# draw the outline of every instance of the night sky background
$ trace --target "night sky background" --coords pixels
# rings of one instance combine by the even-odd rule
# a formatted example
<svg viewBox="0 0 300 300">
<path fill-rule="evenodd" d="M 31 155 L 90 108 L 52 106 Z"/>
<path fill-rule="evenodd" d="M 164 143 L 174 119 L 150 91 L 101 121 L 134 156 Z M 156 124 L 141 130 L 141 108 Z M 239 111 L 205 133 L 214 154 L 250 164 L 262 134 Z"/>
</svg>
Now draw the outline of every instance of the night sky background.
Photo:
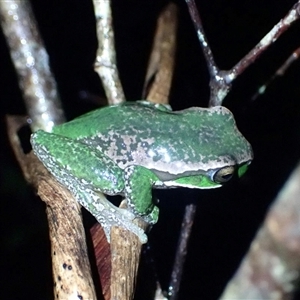
<svg viewBox="0 0 300 300">
<path fill-rule="evenodd" d="M 149 250 L 143 254 L 136 299 L 146 299 L 151 293 L 147 289 L 153 285 L 153 277 L 158 276 L 164 289 L 168 286 L 181 220 L 185 205 L 192 202 L 197 203 L 198 208 L 187 257 L 179 299 L 217 299 L 234 273 L 247 250 L 271 203 L 298 161 L 300 152 L 300 61 L 294 63 L 285 76 L 274 81 L 263 96 L 254 101 L 250 99 L 257 90 L 277 69 L 300 44 L 300 21 L 291 28 L 254 64 L 234 82 L 233 88 L 223 104 L 234 112 L 239 129 L 253 146 L 255 157 L 250 169 L 243 178 L 220 189 L 205 191 L 181 189 L 155 192 L 155 196 L 160 199 L 160 219 L 149 234 Z M 4 118 L 5 114 L 26 114 L 5 40 L 0 30 L 0 99 L 1 103 L 0 180 L 0 299 L 53 299 L 50 252 L 45 206 L 26 183 L 8 143 Z M 92 67 L 97 46 L 95 31 L 92 2 L 75 0 L 34 0 L 32 4 L 50 59 L 51 67 L 56 79 L 66 114 L 69 120 L 98 106 L 81 96 L 87 92 L 104 98 L 104 93 L 99 80 Z M 229 69 L 243 57 L 288 11 L 296 0 L 259 0 L 231 1 L 211 0 L 197 2 L 202 17 L 203 25 L 215 56 L 216 61 L 220 68 Z M 113 0 L 113 8 L 116 44 L 119 71 L 127 99 L 132 100 L 140 99 L 157 16 L 167 2 L 163 0 Z M 176 1 L 179 7 L 178 47 L 170 102 L 175 110 L 193 106 L 207 106 L 209 97 L 208 74 L 200 46 L 184 1 Z M 95 220 L 87 213 L 83 213 L 87 230 Z"/>
</svg>

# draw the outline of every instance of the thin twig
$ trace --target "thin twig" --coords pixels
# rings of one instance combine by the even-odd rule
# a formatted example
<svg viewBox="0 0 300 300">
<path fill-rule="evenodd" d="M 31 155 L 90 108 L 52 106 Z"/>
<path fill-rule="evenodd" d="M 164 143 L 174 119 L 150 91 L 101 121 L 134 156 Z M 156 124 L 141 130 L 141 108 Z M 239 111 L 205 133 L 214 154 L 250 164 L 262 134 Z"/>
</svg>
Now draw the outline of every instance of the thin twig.
<svg viewBox="0 0 300 300">
<path fill-rule="evenodd" d="M 219 70 L 216 64 L 210 47 L 208 42 L 203 28 L 201 19 L 196 5 L 194 0 L 186 0 L 190 15 L 197 33 L 207 64 L 208 69 L 211 77 L 215 77 L 219 72 Z"/>
<path fill-rule="evenodd" d="M 250 65 L 272 44 L 277 40 L 279 36 L 287 30 L 295 21 L 299 19 L 300 1 L 298 1 L 283 19 L 281 19 L 261 41 L 244 57 L 234 66 L 231 70 L 222 72 L 222 77 L 225 84 L 230 85 L 239 75 L 243 73 L 246 68 Z M 223 98 L 216 99 L 210 99 L 210 105 L 212 106 L 217 105 L 221 105 L 223 100 L 229 91 L 229 89 L 226 94 L 222 95 Z"/>
<path fill-rule="evenodd" d="M 210 97 L 209 106 L 213 106 L 220 105 L 225 97 L 231 89 L 231 83 L 226 82 L 223 73 L 225 72 L 220 70 L 219 69 L 216 64 L 210 47 L 208 42 L 203 28 L 201 19 L 196 5 L 194 0 L 186 0 L 191 18 L 193 22 L 195 28 L 205 57 L 210 76 Z"/>
<path fill-rule="evenodd" d="M 94 69 L 99 75 L 103 84 L 108 101 L 109 105 L 121 103 L 126 100 L 125 98 L 118 71 L 116 63 L 116 55 L 114 43 L 114 34 L 112 20 L 111 4 L 111 0 L 93 0 L 96 23 L 98 43 L 98 47 Z"/>
<path fill-rule="evenodd" d="M 25 0 L 21 1 L 15 0 L 9 1 L 0 1 L 0 16 L 2 28 L 9 46 L 10 54 L 19 79 L 19 85 L 22 92 L 26 107 L 29 115 L 32 121 L 31 126 L 32 130 L 42 129 L 46 131 L 50 131 L 54 125 L 62 123 L 65 121 L 64 115 L 58 95 L 55 81 L 49 67 L 49 59 L 38 30 L 29 1 Z"/>
<path fill-rule="evenodd" d="M 194 23 L 206 60 L 210 75 L 210 91 L 211 89 L 209 106 L 214 106 L 221 105 L 224 99 L 231 89 L 232 82 L 268 48 L 272 44 L 276 41 L 278 37 L 290 27 L 295 21 L 299 19 L 300 13 L 300 1 L 297 2 L 284 18 L 280 20 L 264 38 L 243 58 L 229 71 L 223 70 L 219 70 L 214 61 L 213 56 L 205 35 L 197 8 L 193 0 L 186 0 L 190 13 L 192 19 Z"/>
<path fill-rule="evenodd" d="M 226 82 L 230 83 L 235 79 L 251 64 L 272 44 L 277 40 L 279 36 L 287 30 L 295 21 L 299 19 L 300 15 L 300 1 L 298 1 L 283 19 L 281 19 L 261 41 L 241 60 L 229 71 L 227 73 L 225 77 Z"/>
<path fill-rule="evenodd" d="M 190 237 L 196 211 L 196 204 L 190 204 L 185 207 L 184 217 L 181 226 L 181 230 L 179 238 L 179 242 L 177 248 L 175 259 L 171 276 L 171 280 L 169 285 L 168 292 L 169 300 L 175 300 L 177 299 L 180 286 L 184 263 L 186 258 L 188 242 Z"/>
<path fill-rule="evenodd" d="M 255 100 L 264 93 L 268 86 L 278 77 L 284 76 L 285 73 L 290 66 L 298 59 L 299 59 L 300 53 L 300 47 L 293 51 L 293 52 L 288 58 L 276 71 L 274 75 L 261 86 L 260 87 L 258 90 L 251 98 L 253 101 Z"/>
</svg>

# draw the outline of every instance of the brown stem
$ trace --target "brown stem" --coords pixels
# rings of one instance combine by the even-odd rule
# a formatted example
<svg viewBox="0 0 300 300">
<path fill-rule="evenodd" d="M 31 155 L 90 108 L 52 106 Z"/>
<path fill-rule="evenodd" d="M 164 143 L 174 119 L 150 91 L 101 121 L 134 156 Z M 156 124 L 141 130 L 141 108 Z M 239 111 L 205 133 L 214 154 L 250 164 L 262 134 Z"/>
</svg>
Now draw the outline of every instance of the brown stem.
<svg viewBox="0 0 300 300">
<path fill-rule="evenodd" d="M 111 274 L 111 285 L 110 289 L 111 293 L 111 299 L 120 300 L 126 299 L 127 300 L 132 300 L 134 296 L 136 281 L 137 274 L 142 246 L 142 245 L 138 237 L 134 234 L 120 227 L 115 227 L 111 232 L 111 263 L 112 267 Z M 137 226 L 138 225 L 146 230 L 147 224 L 141 220 L 137 222 Z"/>
<path fill-rule="evenodd" d="M 111 255 L 110 244 L 107 242 L 105 234 L 100 224 L 96 222 L 90 231 L 94 248 L 95 257 L 96 261 L 97 268 L 101 284 L 102 292 L 103 296 L 105 300 L 110 300 L 111 298 L 110 288 L 111 282 Z"/>
<path fill-rule="evenodd" d="M 55 299 L 69 299 L 73 297 L 84 299 L 96 299 L 95 293 L 87 251 L 84 228 L 82 224 L 80 207 L 69 191 L 59 184 L 48 172 L 37 158 L 32 152 L 27 155 L 23 153 L 17 134 L 17 132 L 24 123 L 25 118 L 15 117 L 7 117 L 8 136 L 13 150 L 19 162 L 26 179 L 36 188 L 38 194 L 46 204 L 46 209 L 49 225 L 49 232 L 51 243 L 51 249 Z"/>
<path fill-rule="evenodd" d="M 27 180 L 33 184 L 41 198 L 46 204 L 46 209 L 49 225 L 49 236 L 50 234 L 55 299 L 64 299 L 72 297 L 96 299 L 85 240 L 85 235 L 80 212 L 80 207 L 70 193 L 55 180 L 32 153 L 25 155 L 22 150 L 17 133 L 20 128 L 26 124 L 27 118 L 21 117 L 7 117 L 8 134 L 12 148 Z M 49 132 L 54 125 L 64 122 L 64 118 L 56 88 L 56 84 L 49 68 L 48 57 L 40 36 L 28 1 L 12 1 L 0 1 L 1 24 L 9 46 L 11 57 L 16 69 L 19 79 L 19 84 L 22 91 L 31 121 L 32 130 L 43 129 Z"/>
<path fill-rule="evenodd" d="M 169 94 L 173 75 L 176 44 L 177 18 L 177 6 L 171 2 L 162 12 L 158 18 L 152 51 L 150 57 L 143 90 L 143 98 L 155 103 L 160 103 L 165 104 L 169 103 Z"/>
<path fill-rule="evenodd" d="M 300 260 L 300 205 L 300 164 L 293 173 L 279 194 L 269 211 L 263 225 L 252 242 L 248 253 L 243 260 L 241 266 L 228 284 L 223 294 L 220 299 L 292 299 L 292 294 L 297 287 L 297 283 L 299 278 Z"/>
<path fill-rule="evenodd" d="M 187 252 L 188 242 L 190 237 L 193 224 L 196 211 L 196 204 L 190 204 L 185 207 L 185 211 L 183 220 L 181 226 L 181 230 L 179 238 L 175 260 L 172 271 L 170 284 L 168 290 L 169 300 L 177 300 L 178 294 L 180 287 L 182 274 Z"/>
</svg>

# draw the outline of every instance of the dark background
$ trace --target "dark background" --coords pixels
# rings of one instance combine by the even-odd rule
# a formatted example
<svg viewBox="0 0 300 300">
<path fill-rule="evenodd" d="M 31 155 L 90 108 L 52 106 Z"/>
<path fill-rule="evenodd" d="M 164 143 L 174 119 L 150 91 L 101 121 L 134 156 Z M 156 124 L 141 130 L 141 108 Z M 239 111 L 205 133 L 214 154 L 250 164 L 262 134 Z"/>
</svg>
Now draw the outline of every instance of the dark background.
<svg viewBox="0 0 300 300">
<path fill-rule="evenodd" d="M 252 102 L 251 98 L 259 86 L 264 83 L 300 44 L 300 22 L 287 32 L 253 65 L 235 82 L 232 91 L 224 103 L 235 115 L 239 128 L 253 146 L 255 158 L 248 173 L 240 180 L 220 189 L 207 191 L 179 189 L 170 191 L 160 191 L 155 194 L 160 200 L 161 218 L 149 235 L 150 250 L 143 255 L 143 268 L 138 282 L 139 290 L 136 299 L 147 299 L 144 285 L 153 279 L 153 269 L 161 281 L 163 288 L 167 288 L 184 207 L 187 203 L 194 202 L 199 206 L 189 247 L 179 299 L 217 299 L 238 266 L 265 215 L 270 204 L 295 166 L 299 158 L 300 88 L 300 65 L 297 61 L 288 71 L 285 76 L 274 81 L 263 96 Z M 0 180 L 0 246 L 0 299 L 53 299 L 50 254 L 45 207 L 26 183 L 8 144 L 4 119 L 5 114 L 26 114 L 14 71 L 2 33 L 0 39 L 0 99 L 1 103 Z M 59 91 L 69 120 L 97 106 L 81 97 L 83 91 L 104 97 L 104 93 L 99 80 L 92 68 L 97 45 L 96 41 L 92 5 L 91 1 L 68 0 L 62 1 L 44 1 L 36 0 L 32 2 L 40 29 L 50 57 L 51 66 L 57 80 Z M 288 11 L 296 1 L 288 0 L 264 0 L 230 1 L 213 0 L 209 1 L 197 1 L 207 35 L 217 62 L 222 69 L 229 69 L 259 41 Z M 115 35 L 119 70 L 126 96 L 130 100 L 140 99 L 150 49 L 157 15 L 168 1 L 144 0 L 114 0 L 113 5 Z M 193 106 L 207 106 L 209 94 L 207 71 L 201 50 L 184 1 L 176 1 L 180 8 L 176 65 L 170 101 L 175 110 Z M 95 221 L 85 213 L 87 229 Z"/>
</svg>

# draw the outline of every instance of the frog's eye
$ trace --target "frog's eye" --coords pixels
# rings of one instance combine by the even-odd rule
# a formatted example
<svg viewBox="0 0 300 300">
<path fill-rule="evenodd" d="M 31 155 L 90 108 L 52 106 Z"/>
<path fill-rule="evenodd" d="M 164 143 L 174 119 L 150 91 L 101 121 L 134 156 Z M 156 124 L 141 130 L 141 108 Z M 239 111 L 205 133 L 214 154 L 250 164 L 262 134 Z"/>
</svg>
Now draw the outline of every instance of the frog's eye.
<svg viewBox="0 0 300 300">
<path fill-rule="evenodd" d="M 236 169 L 232 166 L 227 166 L 223 168 L 222 168 L 215 172 L 215 174 L 213 176 L 213 181 L 217 183 L 224 183 L 228 181 L 233 177 L 235 170 Z"/>
</svg>

